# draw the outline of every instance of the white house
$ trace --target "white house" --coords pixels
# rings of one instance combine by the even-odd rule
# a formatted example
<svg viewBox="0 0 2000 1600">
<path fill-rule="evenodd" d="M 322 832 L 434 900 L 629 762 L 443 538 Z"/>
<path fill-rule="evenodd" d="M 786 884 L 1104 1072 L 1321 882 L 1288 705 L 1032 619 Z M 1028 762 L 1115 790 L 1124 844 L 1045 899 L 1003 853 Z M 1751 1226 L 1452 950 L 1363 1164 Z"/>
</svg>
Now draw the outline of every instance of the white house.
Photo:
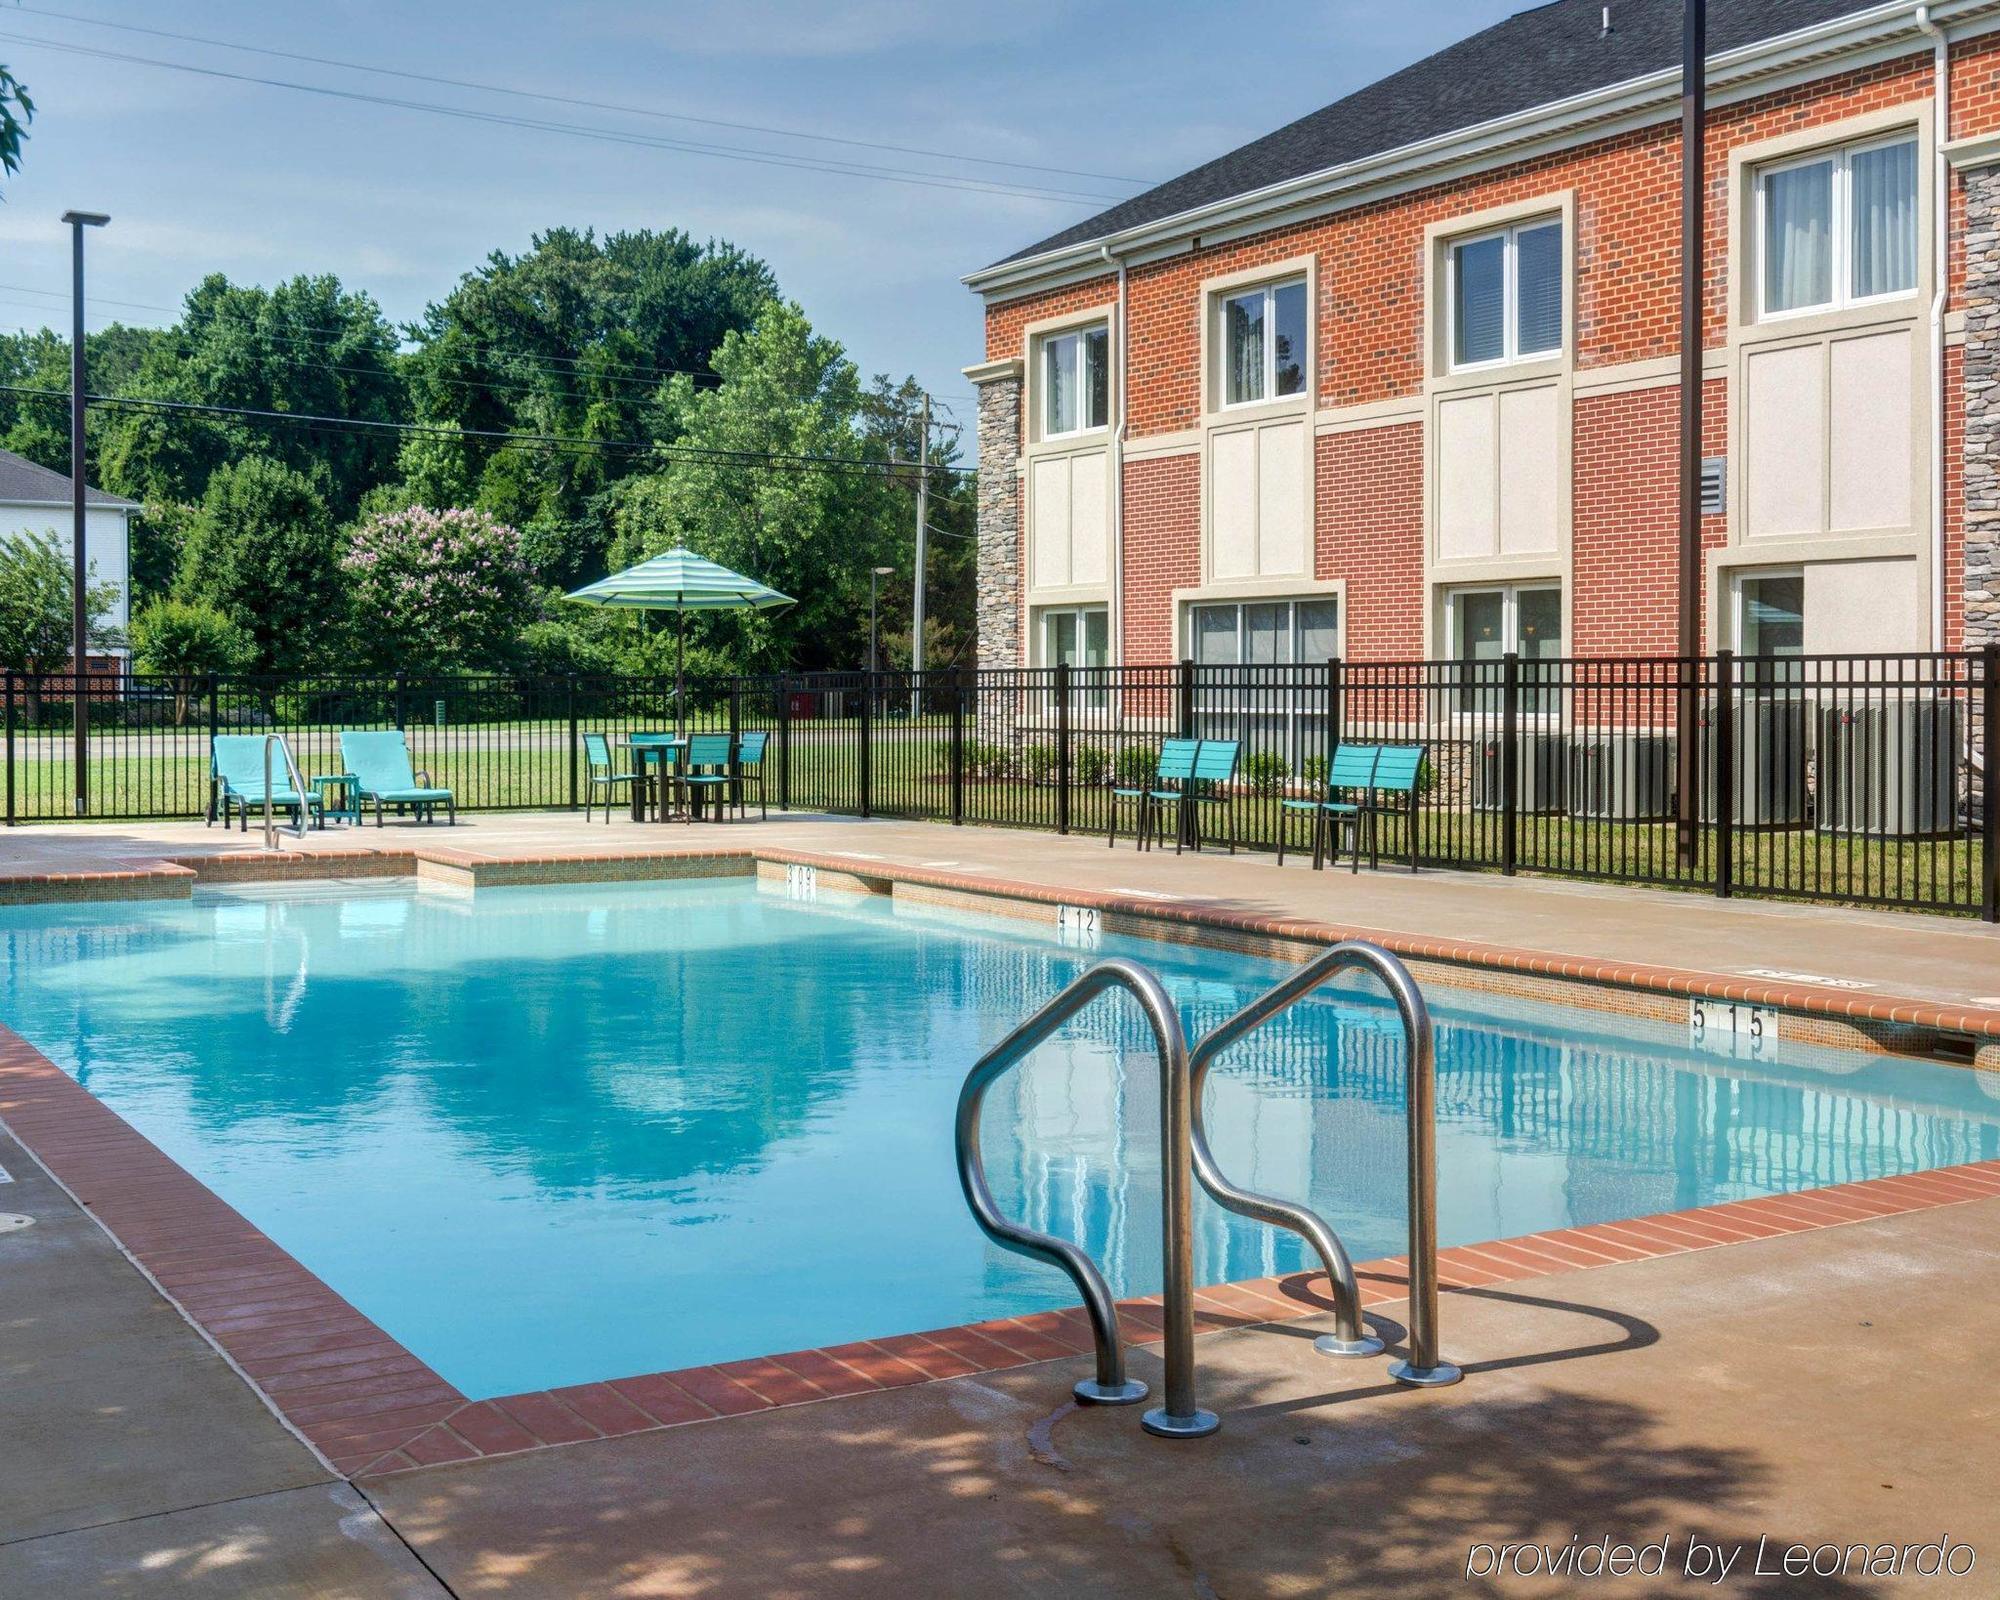
<svg viewBox="0 0 2000 1600">
<path fill-rule="evenodd" d="M 72 538 L 71 479 L 12 452 L 0 450 L 0 539 L 37 535 L 52 538 L 61 551 L 69 552 Z M 116 600 L 101 622 L 123 634 L 130 623 L 129 523 L 139 504 L 87 486 L 85 546 L 93 582 L 116 586 Z M 122 658 L 124 650 L 105 652 Z"/>
</svg>

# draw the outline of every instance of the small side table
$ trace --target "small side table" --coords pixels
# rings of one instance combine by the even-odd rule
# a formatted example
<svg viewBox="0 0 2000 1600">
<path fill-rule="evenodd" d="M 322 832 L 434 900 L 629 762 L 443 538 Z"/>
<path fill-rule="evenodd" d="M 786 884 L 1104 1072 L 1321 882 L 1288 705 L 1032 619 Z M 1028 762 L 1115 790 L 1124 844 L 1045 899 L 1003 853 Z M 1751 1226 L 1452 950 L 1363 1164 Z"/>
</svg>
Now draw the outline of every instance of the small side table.
<svg viewBox="0 0 2000 1600">
<path fill-rule="evenodd" d="M 316 775 L 311 781 L 317 798 L 322 825 L 328 820 L 337 820 L 359 826 L 362 821 L 359 779 L 353 774 Z"/>
</svg>

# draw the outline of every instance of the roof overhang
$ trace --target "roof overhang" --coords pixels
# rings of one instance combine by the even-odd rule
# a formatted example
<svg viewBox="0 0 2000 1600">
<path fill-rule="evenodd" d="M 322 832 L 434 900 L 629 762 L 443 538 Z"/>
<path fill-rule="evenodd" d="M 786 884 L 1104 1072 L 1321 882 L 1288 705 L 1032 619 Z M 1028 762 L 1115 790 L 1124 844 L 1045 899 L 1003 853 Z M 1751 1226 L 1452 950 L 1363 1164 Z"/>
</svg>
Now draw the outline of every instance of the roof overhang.
<svg viewBox="0 0 2000 1600">
<path fill-rule="evenodd" d="M 1677 66 L 1242 194 L 1035 256 L 995 264 L 963 277 L 965 285 L 993 301 L 1100 275 L 1120 261 L 1132 266 L 1211 243 L 1343 209 L 1664 120 L 1678 114 L 1682 74 Z M 2000 28 L 2000 0 L 1894 0 L 1709 57 L 1708 76 L 1710 104 L 1727 104 L 1841 70 L 1869 65 L 1934 45 L 1917 21 L 1921 12 L 1944 29 L 1962 28 L 1966 37 Z"/>
<path fill-rule="evenodd" d="M 70 499 L 52 500 L 35 500 L 0 498 L 0 511 L 15 509 L 41 510 L 46 509 L 71 510 L 74 503 Z M 132 512 L 144 510 L 141 503 L 120 499 L 86 499 L 86 510 L 102 510 Z"/>
</svg>

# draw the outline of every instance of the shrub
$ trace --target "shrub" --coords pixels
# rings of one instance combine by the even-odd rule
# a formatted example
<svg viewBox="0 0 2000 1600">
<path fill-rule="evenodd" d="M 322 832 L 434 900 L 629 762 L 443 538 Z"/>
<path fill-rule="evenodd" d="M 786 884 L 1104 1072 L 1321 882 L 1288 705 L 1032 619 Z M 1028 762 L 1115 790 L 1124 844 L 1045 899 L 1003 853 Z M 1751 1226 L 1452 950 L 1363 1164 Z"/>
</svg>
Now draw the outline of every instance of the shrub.
<svg viewBox="0 0 2000 1600">
<path fill-rule="evenodd" d="M 1326 757 L 1310 757 L 1302 765 L 1301 776 L 1308 791 L 1318 796 L 1325 788 L 1331 765 Z"/>
<path fill-rule="evenodd" d="M 1248 756 L 1243 765 L 1243 774 L 1251 793 L 1260 796 L 1271 796 L 1281 792 L 1290 773 L 1290 766 L 1281 755 L 1270 751 L 1260 751 Z"/>
<path fill-rule="evenodd" d="M 969 776 L 992 779 L 1006 776 L 1011 766 L 1011 752 L 1005 744 L 974 740 L 966 743 L 964 756 L 965 768 Z"/>
<path fill-rule="evenodd" d="M 1041 783 L 1051 781 L 1057 773 L 1060 762 L 1060 751 L 1053 745 L 1042 743 L 1028 745 L 1024 751 L 1024 763 L 1027 775 L 1032 782 Z"/>
<path fill-rule="evenodd" d="M 1078 783 L 1091 787 L 1103 785 L 1111 774 L 1112 766 L 1110 754 L 1103 747 L 1091 744 L 1076 746 L 1072 755 L 1072 773 Z"/>
<path fill-rule="evenodd" d="M 1115 776 L 1121 786 L 1131 788 L 1143 787 L 1149 783 L 1157 768 L 1158 755 L 1156 751 L 1148 747 L 1127 745 L 1119 750 L 1115 764 Z"/>
</svg>

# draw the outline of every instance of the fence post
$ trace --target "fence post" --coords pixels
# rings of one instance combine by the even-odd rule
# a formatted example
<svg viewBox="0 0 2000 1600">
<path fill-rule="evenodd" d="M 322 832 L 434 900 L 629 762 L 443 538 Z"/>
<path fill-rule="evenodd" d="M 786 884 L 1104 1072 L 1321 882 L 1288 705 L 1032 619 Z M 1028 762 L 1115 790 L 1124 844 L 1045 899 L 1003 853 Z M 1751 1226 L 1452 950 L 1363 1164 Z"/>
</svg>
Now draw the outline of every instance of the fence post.
<svg viewBox="0 0 2000 1600">
<path fill-rule="evenodd" d="M 1984 775 L 1982 787 L 1983 803 L 1983 873 L 1982 918 L 1989 922 L 2000 922 L 2000 644 L 1988 643 L 1982 653 L 1983 706 L 1982 710 Z"/>
<path fill-rule="evenodd" d="M 1178 736 L 1182 738 L 1195 738 L 1195 664 L 1191 658 L 1183 658 L 1179 666 L 1177 697 Z"/>
<path fill-rule="evenodd" d="M 858 773 L 859 783 L 859 815 L 865 819 L 872 815 L 872 751 L 873 701 L 876 690 L 875 673 L 865 671 L 862 675 L 863 688 L 860 716 L 860 747 Z"/>
<path fill-rule="evenodd" d="M 790 769 L 792 717 L 790 680 L 781 674 L 777 683 L 777 774 L 778 801 L 781 811 L 790 809 Z"/>
<path fill-rule="evenodd" d="M 1508 651 L 1503 658 L 1502 679 L 1502 744 L 1501 753 L 1502 819 L 1501 864 L 1503 875 L 1515 875 L 1518 856 L 1519 788 L 1519 689 L 1520 681 L 1518 652 Z"/>
<path fill-rule="evenodd" d="M 567 677 L 566 685 L 569 761 L 568 806 L 573 811 L 578 808 L 580 784 L 579 773 L 579 724 L 575 675 Z"/>
<path fill-rule="evenodd" d="M 213 674 L 207 676 L 207 716 L 211 748 L 215 739 L 220 733 L 219 678 Z M 211 770 L 207 818 L 212 822 L 217 812 L 217 782 Z"/>
<path fill-rule="evenodd" d="M 969 669 L 961 665 L 953 673 L 949 751 L 950 822 L 955 826 L 962 825 L 964 818 L 966 695 L 968 680 L 977 685 Z"/>
<path fill-rule="evenodd" d="M 1725 899 L 1733 895 L 1734 861 L 1734 832 L 1736 712 L 1734 700 L 1735 654 L 1725 648 L 1717 653 L 1715 685 L 1716 710 L 1714 763 L 1715 894 Z M 1700 814 L 1698 792 L 1694 811 L 1698 837 Z M 1686 719 L 1698 725 L 1698 718 Z"/>
<path fill-rule="evenodd" d="M 1344 741 L 1344 663 L 1338 656 L 1329 658 L 1326 664 L 1326 736 L 1324 742 L 1325 757 L 1329 772 L 1338 749 Z M 1316 794 L 1314 798 L 1324 800 L 1325 794 Z"/>
<path fill-rule="evenodd" d="M 6 673 L 5 694 L 6 790 L 6 821 L 8 826 L 15 826 L 17 818 L 16 780 L 16 680 L 13 671 Z"/>
<path fill-rule="evenodd" d="M 1070 827 L 1071 730 L 1070 721 L 1071 665 L 1067 662 L 1059 662 L 1054 669 L 1054 692 L 1056 696 L 1057 728 L 1057 833 L 1066 836 Z"/>
</svg>

